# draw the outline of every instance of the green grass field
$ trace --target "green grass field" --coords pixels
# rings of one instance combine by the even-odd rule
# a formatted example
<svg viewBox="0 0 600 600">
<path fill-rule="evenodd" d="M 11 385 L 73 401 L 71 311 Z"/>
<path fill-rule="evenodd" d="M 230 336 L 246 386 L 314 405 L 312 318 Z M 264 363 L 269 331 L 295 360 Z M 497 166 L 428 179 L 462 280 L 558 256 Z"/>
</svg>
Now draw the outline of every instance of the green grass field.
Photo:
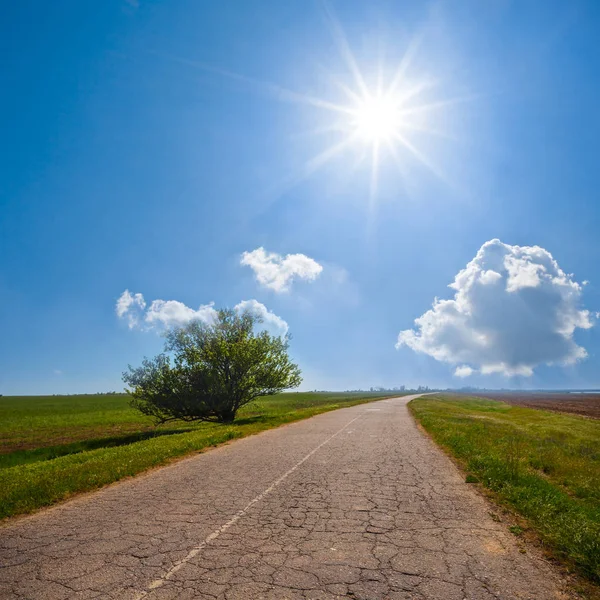
<svg viewBox="0 0 600 600">
<path fill-rule="evenodd" d="M 224 425 L 209 423 L 171 423 L 155 427 L 150 419 L 129 407 L 127 395 L 103 395 L 15 397 L 0 397 L 0 519 L 25 513 L 67 498 L 78 492 L 89 491 L 205 448 L 327 411 L 366 402 L 390 395 L 381 393 L 288 393 L 260 399 L 242 408 L 234 425 Z"/>
<path fill-rule="evenodd" d="M 468 482 L 478 482 L 490 490 L 498 501 L 520 515 L 552 553 L 596 583 L 600 582 L 600 420 L 508 405 L 499 401 L 457 397 L 429 396 L 408 403 L 412 413 L 437 442 L 454 456 L 466 471 Z M 514 527 L 512 532 L 520 534 L 520 527 Z"/>
</svg>

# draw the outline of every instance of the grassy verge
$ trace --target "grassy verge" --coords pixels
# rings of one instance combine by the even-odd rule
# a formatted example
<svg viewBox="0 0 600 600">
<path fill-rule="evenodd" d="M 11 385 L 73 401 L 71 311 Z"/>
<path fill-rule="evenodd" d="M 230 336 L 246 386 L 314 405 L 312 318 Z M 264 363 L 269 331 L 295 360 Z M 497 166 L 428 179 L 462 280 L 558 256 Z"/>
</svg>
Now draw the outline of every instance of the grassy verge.
<svg viewBox="0 0 600 600">
<path fill-rule="evenodd" d="M 78 492 L 89 491 L 205 448 L 328 411 L 378 399 L 385 394 L 291 393 L 257 400 L 240 411 L 238 420 L 232 425 L 202 423 L 175 428 L 171 425 L 153 428 L 148 420 L 130 409 L 125 396 L 77 396 L 57 398 L 0 398 L 0 447 L 4 452 L 0 456 L 0 519 L 25 513 L 67 498 Z M 97 434 L 118 434 L 82 440 L 81 431 Z M 33 447 L 36 436 L 40 447 Z M 36 403 L 41 410 L 36 414 Z M 51 444 L 58 439 L 62 444 Z"/>
<path fill-rule="evenodd" d="M 508 405 L 498 401 L 469 398 L 432 396 L 414 400 L 409 403 L 410 410 L 433 439 L 450 452 L 466 470 L 468 482 L 479 482 L 491 491 L 496 499 L 522 516 L 552 553 L 574 567 L 594 583 L 600 583 L 600 422 L 579 417 Z"/>
</svg>

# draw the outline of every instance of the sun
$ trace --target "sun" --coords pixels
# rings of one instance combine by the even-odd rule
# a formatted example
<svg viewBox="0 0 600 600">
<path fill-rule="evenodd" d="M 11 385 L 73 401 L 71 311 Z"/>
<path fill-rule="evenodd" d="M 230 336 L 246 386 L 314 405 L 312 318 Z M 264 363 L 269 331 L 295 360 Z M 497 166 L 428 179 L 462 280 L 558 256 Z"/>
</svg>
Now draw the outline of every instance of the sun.
<svg viewBox="0 0 600 600">
<path fill-rule="evenodd" d="M 390 142 L 396 135 L 397 131 L 401 125 L 401 118 L 399 108 L 396 102 L 391 98 L 383 95 L 369 96 L 360 103 L 360 104 L 354 111 L 354 118 L 352 124 L 358 137 L 365 142 L 377 143 L 385 141 Z"/>
<path fill-rule="evenodd" d="M 365 69 L 360 67 L 343 30 L 327 0 L 322 0 L 324 13 L 346 71 L 340 73 L 337 66 L 331 73 L 326 72 L 324 80 L 329 86 L 327 95 L 314 95 L 293 90 L 272 82 L 258 80 L 244 75 L 183 59 L 176 59 L 187 65 L 225 77 L 278 101 L 302 105 L 322 114 L 315 130 L 300 134 L 327 135 L 327 144 L 301 164 L 297 172 L 285 177 L 273 187 L 281 189 L 292 186 L 314 174 L 337 157 L 354 155 L 354 160 L 344 160 L 345 178 L 364 164 L 369 170 L 369 206 L 373 205 L 377 195 L 380 167 L 387 161 L 393 168 L 385 168 L 385 175 L 406 180 L 417 163 L 446 184 L 451 181 L 430 156 L 437 144 L 454 138 L 445 130 L 451 119 L 443 112 L 452 105 L 470 101 L 477 96 L 440 97 L 438 86 L 441 80 L 433 74 L 416 68 L 414 60 L 420 45 L 420 35 L 411 39 L 397 65 L 386 64 L 382 57 Z"/>
</svg>

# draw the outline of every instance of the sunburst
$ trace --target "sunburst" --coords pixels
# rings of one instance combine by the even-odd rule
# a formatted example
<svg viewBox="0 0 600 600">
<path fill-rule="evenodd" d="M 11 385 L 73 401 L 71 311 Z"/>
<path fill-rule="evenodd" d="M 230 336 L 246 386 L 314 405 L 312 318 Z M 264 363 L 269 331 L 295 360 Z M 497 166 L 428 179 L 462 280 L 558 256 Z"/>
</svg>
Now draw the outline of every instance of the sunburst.
<svg viewBox="0 0 600 600">
<path fill-rule="evenodd" d="M 369 159 L 371 169 L 370 184 L 370 204 L 374 199 L 377 188 L 380 163 L 388 156 L 395 160 L 401 172 L 406 174 L 406 167 L 400 155 L 407 153 L 438 177 L 444 178 L 442 172 L 424 152 L 419 149 L 414 137 L 416 132 L 437 135 L 441 134 L 429 126 L 428 113 L 439 110 L 465 98 L 425 100 L 425 92 L 430 92 L 434 85 L 431 79 L 423 77 L 413 82 L 406 76 L 419 46 L 419 38 L 413 38 L 389 82 L 384 80 L 385 65 L 381 62 L 375 66 L 377 83 L 373 88 L 367 84 L 367 74 L 361 70 L 341 25 L 327 1 L 323 0 L 322 6 L 338 49 L 353 79 L 353 85 L 349 86 L 336 82 L 347 98 L 347 103 L 337 103 L 323 98 L 309 98 L 305 101 L 317 108 L 337 112 L 340 117 L 338 128 L 342 131 L 342 140 L 321 152 L 319 163 L 319 168 L 350 147 L 361 150 L 362 159 Z"/>
<path fill-rule="evenodd" d="M 419 163 L 440 179 L 447 180 L 442 171 L 424 151 L 420 149 L 417 140 L 421 134 L 443 137 L 450 137 L 431 126 L 431 115 L 459 102 L 470 101 L 472 97 L 439 98 L 434 82 L 428 77 L 409 78 L 407 74 L 419 47 L 418 38 L 412 40 L 389 81 L 384 79 L 385 65 L 381 62 L 375 66 L 375 77 L 360 68 L 341 25 L 327 2 L 323 0 L 322 6 L 338 50 L 348 70 L 353 84 L 348 85 L 331 76 L 328 81 L 339 88 L 345 96 L 344 102 L 293 91 L 275 83 L 257 80 L 249 77 L 189 60 L 171 57 L 182 63 L 227 77 L 277 100 L 305 105 L 317 111 L 335 113 L 337 119 L 328 119 L 329 125 L 320 131 L 335 132 L 339 138 L 306 161 L 300 173 L 290 177 L 284 187 L 288 187 L 315 173 L 343 153 L 353 149 L 361 158 L 355 166 L 367 160 L 370 164 L 370 201 L 375 200 L 380 164 L 387 159 L 394 160 L 401 176 L 407 176 L 407 156 Z M 366 82 L 376 78 L 376 85 L 371 86 Z"/>
</svg>

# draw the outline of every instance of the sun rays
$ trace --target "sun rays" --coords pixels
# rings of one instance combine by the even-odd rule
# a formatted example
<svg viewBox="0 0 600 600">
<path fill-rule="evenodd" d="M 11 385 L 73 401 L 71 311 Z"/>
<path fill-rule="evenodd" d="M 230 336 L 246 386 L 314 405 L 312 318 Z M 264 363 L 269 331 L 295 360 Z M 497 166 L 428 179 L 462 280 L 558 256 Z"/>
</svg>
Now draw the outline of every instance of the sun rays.
<svg viewBox="0 0 600 600">
<path fill-rule="evenodd" d="M 298 136 L 318 138 L 323 135 L 328 141 L 311 156 L 307 157 L 296 173 L 291 174 L 276 186 L 280 189 L 293 187 L 347 153 L 353 153 L 356 159 L 344 162 L 347 177 L 360 167 L 369 169 L 369 206 L 374 203 L 379 183 L 379 173 L 384 161 L 394 165 L 397 178 L 403 180 L 417 165 L 447 184 L 447 177 L 431 155 L 431 140 L 420 148 L 423 137 L 435 138 L 439 144 L 453 139 L 453 135 L 439 126 L 437 117 L 456 104 L 473 100 L 473 96 L 442 97 L 439 82 L 413 66 L 420 49 L 420 38 L 416 35 L 407 47 L 394 70 L 381 59 L 369 68 L 362 68 L 340 23 L 329 4 L 322 2 L 323 12 L 339 55 L 345 67 L 345 74 L 325 72 L 325 80 L 329 91 L 316 94 L 298 92 L 272 82 L 257 79 L 186 59 L 170 58 L 182 63 L 226 78 L 251 91 L 280 102 L 293 103 L 313 112 L 320 125 L 315 130 L 298 131 Z"/>
</svg>

